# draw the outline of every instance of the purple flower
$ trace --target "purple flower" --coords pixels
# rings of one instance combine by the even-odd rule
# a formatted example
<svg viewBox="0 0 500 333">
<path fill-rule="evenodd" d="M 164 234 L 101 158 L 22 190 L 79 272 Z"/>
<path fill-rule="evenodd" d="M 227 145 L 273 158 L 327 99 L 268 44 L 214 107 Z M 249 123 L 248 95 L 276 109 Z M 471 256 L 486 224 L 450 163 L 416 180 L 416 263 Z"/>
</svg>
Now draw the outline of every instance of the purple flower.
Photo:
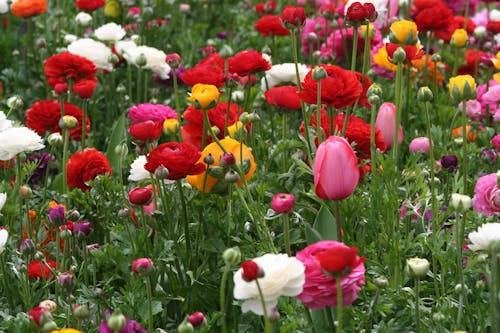
<svg viewBox="0 0 500 333">
<path fill-rule="evenodd" d="M 33 185 L 34 184 L 38 184 L 45 176 L 46 172 L 55 173 L 57 172 L 57 169 L 55 168 L 48 169 L 48 163 L 54 163 L 56 160 L 54 155 L 47 153 L 37 153 L 32 155 L 28 156 L 27 161 L 37 164 L 37 166 L 29 180 L 29 184 Z"/>
<path fill-rule="evenodd" d="M 455 170 L 458 166 L 458 159 L 456 155 L 451 154 L 449 155 L 445 155 L 441 158 L 440 162 L 442 167 L 448 171 L 451 172 Z"/>
<path fill-rule="evenodd" d="M 57 206 L 48 210 L 48 215 L 49 221 L 53 224 L 61 225 L 65 223 L 66 219 L 65 218 L 65 209 L 63 206 L 59 205 Z"/>
<path fill-rule="evenodd" d="M 167 119 L 177 119 L 178 117 L 177 113 L 171 108 L 167 106 L 159 104 L 144 103 L 136 106 L 132 106 L 129 111 L 128 116 L 132 121 L 131 125 L 147 121 L 154 121 L 152 122 L 160 121 L 162 122 Z"/>
<path fill-rule="evenodd" d="M 80 221 L 82 222 L 77 222 L 73 224 L 73 234 L 78 237 L 79 236 L 88 236 L 93 230 L 93 225 L 91 222 L 87 221 Z"/>
</svg>

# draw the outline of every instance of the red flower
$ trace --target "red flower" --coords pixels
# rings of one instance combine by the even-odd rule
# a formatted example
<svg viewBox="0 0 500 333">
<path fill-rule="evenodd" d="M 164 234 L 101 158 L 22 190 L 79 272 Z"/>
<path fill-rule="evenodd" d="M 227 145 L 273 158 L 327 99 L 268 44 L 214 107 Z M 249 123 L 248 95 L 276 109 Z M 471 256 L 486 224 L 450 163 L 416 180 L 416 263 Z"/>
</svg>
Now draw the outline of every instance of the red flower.
<svg viewBox="0 0 500 333">
<path fill-rule="evenodd" d="M 147 162 L 144 167 L 147 170 L 152 173 L 161 165 L 167 168 L 169 172 L 168 179 L 173 180 L 181 179 L 189 175 L 196 175 L 205 171 L 205 164 L 197 162 L 202 154 L 195 148 L 187 143 L 169 142 L 160 145 L 148 154 L 147 158 Z"/>
<path fill-rule="evenodd" d="M 89 11 L 93 11 L 104 6 L 105 6 L 105 0 L 76 0 L 75 5 L 81 10 Z"/>
<path fill-rule="evenodd" d="M 192 68 L 187 70 L 182 74 L 181 79 L 184 83 L 184 84 L 192 86 L 197 83 L 210 84 L 220 87 L 225 84 L 224 67 L 224 59 L 217 53 L 211 53 Z"/>
<path fill-rule="evenodd" d="M 42 319 L 46 316 L 50 316 L 50 311 L 45 307 L 40 306 L 36 306 L 28 311 L 28 314 L 31 319 L 37 326 L 41 325 L 43 321 Z"/>
<path fill-rule="evenodd" d="M 286 109 L 300 109 L 301 105 L 299 96 L 297 92 L 297 86 L 281 86 L 275 87 L 270 89 L 265 92 L 265 97 L 267 102 L 271 105 Z"/>
<path fill-rule="evenodd" d="M 157 140 L 161 135 L 163 127 L 163 121 L 156 121 L 149 120 L 130 125 L 128 130 L 129 134 L 135 139 L 142 142 L 151 141 Z"/>
<path fill-rule="evenodd" d="M 489 31 L 493 34 L 495 35 L 499 33 L 500 33 L 500 21 L 488 21 L 486 28 Z"/>
<path fill-rule="evenodd" d="M 152 189 L 149 187 L 136 187 L 129 191 L 128 196 L 128 201 L 133 205 L 139 205 L 137 206 L 147 205 L 152 202 L 153 194 Z"/>
<path fill-rule="evenodd" d="M 335 249 L 327 249 L 316 253 L 315 256 L 321 268 L 328 273 L 338 276 L 348 275 L 353 269 L 365 261 L 365 257 L 357 257 L 357 248 L 355 247 L 342 246 Z"/>
<path fill-rule="evenodd" d="M 474 75 L 474 70 L 476 62 L 476 58 L 477 58 L 478 68 L 481 61 L 481 59 L 485 54 L 485 53 L 481 51 L 476 51 L 475 49 L 471 49 L 466 51 L 465 55 L 465 59 L 464 59 L 466 64 L 458 68 L 458 75 L 464 75 L 468 74 L 470 75 Z"/>
<path fill-rule="evenodd" d="M 203 114 L 201 110 L 196 110 L 192 104 L 186 110 L 183 115 L 183 119 L 188 122 L 181 128 L 182 141 L 187 143 L 201 150 L 203 121 Z M 208 116 L 211 126 L 218 126 L 220 133 L 216 136 L 220 139 L 222 139 L 224 135 L 225 120 L 228 107 L 227 101 L 222 103 L 218 103 L 214 108 L 208 110 Z M 231 103 L 229 110 L 229 117 L 228 126 L 232 125 L 239 120 L 239 107 L 237 104 Z M 212 142 L 211 136 L 207 135 L 206 140 L 207 144 Z"/>
<path fill-rule="evenodd" d="M 32 260 L 28 265 L 28 274 L 30 278 L 35 279 L 45 279 L 50 278 L 52 279 L 56 276 L 52 273 L 56 268 L 56 262 L 51 260 Z"/>
<path fill-rule="evenodd" d="M 255 5 L 255 8 L 256 12 L 264 14 L 271 13 L 275 11 L 276 7 L 276 1 L 266 1 L 268 2 L 259 3 Z"/>
<path fill-rule="evenodd" d="M 364 5 L 359 2 L 353 2 L 348 8 L 346 14 L 347 19 L 352 22 L 360 23 L 364 22 L 369 16 L 371 12 L 372 16 L 375 10 L 374 6 L 373 8 Z M 368 5 L 369 3 L 365 4 Z M 370 5 L 373 6 L 373 4 Z"/>
<path fill-rule="evenodd" d="M 416 4 L 418 12 L 415 18 L 418 30 L 422 32 L 425 31 L 432 31 L 439 38 L 447 42 L 451 39 L 452 34 L 457 27 L 453 19 L 453 11 L 440 1 L 435 1 L 433 5 L 420 9 Z M 424 3 L 426 7 L 429 3 Z"/>
<path fill-rule="evenodd" d="M 57 83 L 67 83 L 67 80 L 71 79 L 75 81 L 82 79 L 97 81 L 96 77 L 97 69 L 93 62 L 83 57 L 67 52 L 62 52 L 64 53 L 57 54 L 50 57 L 45 61 L 44 68 L 45 75 L 50 86 L 54 88 Z"/>
<path fill-rule="evenodd" d="M 279 36 L 285 36 L 289 35 L 290 31 L 283 26 L 280 17 L 276 15 L 266 15 L 261 18 L 255 23 L 254 28 L 265 37 L 272 35 Z"/>
<path fill-rule="evenodd" d="M 364 90 L 356 75 L 352 72 L 336 66 L 330 65 L 319 65 L 324 68 L 328 76 L 321 81 L 321 103 L 327 106 L 333 106 L 338 109 L 348 106 L 352 106 Z M 312 78 L 312 70 L 306 76 L 302 85 L 303 90 L 299 94 L 300 98 L 305 102 L 311 104 L 316 104 L 317 100 L 317 81 Z"/>
<path fill-rule="evenodd" d="M 229 63 L 229 72 L 238 74 L 240 76 L 246 76 L 257 72 L 266 71 L 271 69 L 271 64 L 267 60 L 263 58 L 262 53 L 255 50 L 245 50 L 241 51 L 234 56 L 228 59 Z"/>
<path fill-rule="evenodd" d="M 469 35 L 473 35 L 476 25 L 472 19 L 468 18 L 466 22 L 466 27 L 465 29 Z M 463 28 L 465 18 L 462 16 L 454 16 L 454 21 L 457 28 Z"/>
<path fill-rule="evenodd" d="M 76 81 L 73 86 L 73 92 L 83 99 L 87 99 L 92 97 L 94 93 L 96 86 L 96 80 L 81 79 L 81 80 Z"/>
<path fill-rule="evenodd" d="M 37 134 L 42 135 L 47 131 L 61 133 L 61 129 L 58 124 L 61 117 L 60 103 L 56 100 L 43 100 L 33 104 L 26 112 L 26 118 L 25 125 L 35 131 Z M 64 107 L 65 115 L 69 115 L 75 117 L 78 121 L 78 126 L 70 130 L 70 138 L 76 141 L 81 141 L 82 127 L 83 111 L 76 106 L 68 102 L 64 102 Z M 90 129 L 90 120 L 88 116 L 86 118 L 86 132 L 88 136 Z"/>
<path fill-rule="evenodd" d="M 283 9 L 282 13 L 281 18 L 285 26 L 291 26 L 300 27 L 304 25 L 306 18 L 305 9 L 302 7 L 287 6 Z"/>
<path fill-rule="evenodd" d="M 263 277 L 263 272 L 262 270 L 255 261 L 251 260 L 247 260 L 241 264 L 242 272 L 242 277 L 246 282 L 250 282 L 257 279 L 258 278 Z"/>
<path fill-rule="evenodd" d="M 404 50 L 406 54 L 406 60 L 410 60 L 408 61 L 419 59 L 425 54 L 423 50 L 421 50 L 418 46 L 412 45 L 404 45 L 391 43 L 387 43 L 385 44 L 387 52 L 389 58 L 392 59 L 396 50 L 401 46 Z"/>
<path fill-rule="evenodd" d="M 91 189 L 86 183 L 87 182 L 93 180 L 97 175 L 112 174 L 112 170 L 108 158 L 101 152 L 93 148 L 87 148 L 82 151 L 74 153 L 67 161 L 67 183 L 70 188 L 78 188 L 84 191 Z"/>
<path fill-rule="evenodd" d="M 362 85 L 362 92 L 358 101 L 358 105 L 361 106 L 365 107 L 369 109 L 371 108 L 371 104 L 368 101 L 367 92 L 370 87 L 372 83 L 370 79 L 366 76 L 364 76 L 360 73 L 359 72 L 355 72 L 355 74 L 357 78 Z"/>
</svg>

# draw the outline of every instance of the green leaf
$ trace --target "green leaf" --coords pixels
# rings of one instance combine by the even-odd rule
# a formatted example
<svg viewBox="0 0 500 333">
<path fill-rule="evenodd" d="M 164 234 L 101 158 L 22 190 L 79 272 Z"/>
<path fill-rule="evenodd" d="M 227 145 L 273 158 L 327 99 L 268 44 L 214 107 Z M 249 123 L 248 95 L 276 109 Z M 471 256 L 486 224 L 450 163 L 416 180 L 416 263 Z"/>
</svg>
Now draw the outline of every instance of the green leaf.
<svg viewBox="0 0 500 333">
<path fill-rule="evenodd" d="M 322 240 L 322 238 L 320 234 L 308 223 L 305 223 L 305 233 L 306 239 L 308 244 L 312 244 Z"/>
<path fill-rule="evenodd" d="M 140 304 L 139 309 L 138 311 L 139 315 L 143 321 L 147 321 L 149 315 L 148 311 L 148 303 L 149 302 L 145 301 Z M 152 312 L 153 316 L 163 311 L 162 303 L 161 302 L 157 300 L 153 300 L 152 303 Z"/>
<path fill-rule="evenodd" d="M 118 172 L 119 162 L 120 157 L 115 151 L 115 147 L 119 144 L 124 140 L 125 126 L 125 115 L 126 114 L 122 113 L 115 123 L 112 130 L 110 138 L 106 152 L 106 155 L 110 161 L 110 165 L 114 172 Z"/>
<path fill-rule="evenodd" d="M 338 240 L 336 224 L 336 221 L 330 210 L 327 206 L 323 205 L 317 215 L 314 223 L 313 227 L 319 234 L 323 240 Z"/>
</svg>

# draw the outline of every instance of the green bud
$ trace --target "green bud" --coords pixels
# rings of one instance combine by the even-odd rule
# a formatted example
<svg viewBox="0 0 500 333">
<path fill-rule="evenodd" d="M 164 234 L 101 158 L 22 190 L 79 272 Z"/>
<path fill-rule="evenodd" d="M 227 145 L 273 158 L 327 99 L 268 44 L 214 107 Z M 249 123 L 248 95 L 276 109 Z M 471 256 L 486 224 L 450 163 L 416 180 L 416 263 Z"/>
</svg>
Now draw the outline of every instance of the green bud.
<svg viewBox="0 0 500 333">
<path fill-rule="evenodd" d="M 194 332 L 194 328 L 192 324 L 188 322 L 184 321 L 186 322 L 181 323 L 178 327 L 178 332 L 181 333 L 192 333 Z"/>
<path fill-rule="evenodd" d="M 108 318 L 107 323 L 108 328 L 115 331 L 119 331 L 123 329 L 125 327 L 126 323 L 126 319 L 124 315 L 122 314 L 120 310 L 115 310 L 112 315 Z"/>
<path fill-rule="evenodd" d="M 407 259 L 406 264 L 407 262 L 407 266 L 406 266 L 408 274 L 412 277 L 420 278 L 424 277 L 428 273 L 430 264 L 429 265 L 429 261 L 426 259 L 418 258 L 410 258 L 412 259 Z"/>
<path fill-rule="evenodd" d="M 370 104 L 377 105 L 380 103 L 380 97 L 376 95 L 370 95 L 372 96 L 368 96 L 368 101 Z"/>
<path fill-rule="evenodd" d="M 323 67 L 315 67 L 312 71 L 312 77 L 313 79 L 318 81 L 324 79 L 328 76 L 327 73 Z"/>
<path fill-rule="evenodd" d="M 84 320 L 88 318 L 89 316 L 89 310 L 87 305 L 85 304 L 75 304 L 73 307 L 72 312 L 73 310 L 73 314 L 79 321 Z"/>
<path fill-rule="evenodd" d="M 227 58 L 233 55 L 234 53 L 233 49 L 228 45 L 226 44 L 224 44 L 221 49 L 219 53 L 222 58 Z"/>
<path fill-rule="evenodd" d="M 374 83 L 368 88 L 367 92 L 367 96 L 370 96 L 375 95 L 381 97 L 383 92 L 381 87 L 378 84 Z"/>
<path fill-rule="evenodd" d="M 384 276 L 379 276 L 374 279 L 373 282 L 377 287 L 382 289 L 388 286 L 388 279 Z"/>
<path fill-rule="evenodd" d="M 229 183 L 234 183 L 238 182 L 241 178 L 239 174 L 235 171 L 233 170 L 229 170 L 225 175 L 224 180 Z"/>
<path fill-rule="evenodd" d="M 214 163 L 215 161 L 215 159 L 211 153 L 209 153 L 204 159 L 204 163 L 207 163 L 205 164 L 210 165 Z"/>
<path fill-rule="evenodd" d="M 23 107 L 24 105 L 24 103 L 20 96 L 16 95 L 11 97 L 7 100 L 7 106 L 11 109 L 19 109 Z"/>
<path fill-rule="evenodd" d="M 147 58 L 145 54 L 143 53 L 141 53 L 135 60 L 135 64 L 140 67 L 142 67 L 146 65 L 147 63 Z"/>
<path fill-rule="evenodd" d="M 433 97 L 433 94 L 430 88 L 426 86 L 419 88 L 417 95 L 417 100 L 421 102 L 428 102 L 432 101 Z"/>
<path fill-rule="evenodd" d="M 124 158 L 127 156 L 128 152 L 128 146 L 124 143 L 117 145 L 114 150 L 117 155 L 122 158 Z"/>
<path fill-rule="evenodd" d="M 241 253 L 238 247 L 233 247 L 225 250 L 222 256 L 224 261 L 226 265 L 230 266 L 234 266 L 239 264 L 241 260 Z"/>
<path fill-rule="evenodd" d="M 51 320 L 42 325 L 42 329 L 41 329 L 43 333 L 47 333 L 55 330 L 59 328 L 58 327 L 56 323 L 53 321 Z"/>
<path fill-rule="evenodd" d="M 437 322 L 441 322 L 445 320 L 446 318 L 446 316 L 440 312 L 436 312 L 438 313 L 434 313 L 432 317 L 433 319 L 433 321 Z"/>
<path fill-rule="evenodd" d="M 59 127 L 64 130 L 65 129 L 72 129 L 78 126 L 78 121 L 74 116 L 66 115 L 59 119 Z"/>
<path fill-rule="evenodd" d="M 439 62 L 441 61 L 441 57 L 439 53 L 434 53 L 431 57 L 432 62 Z"/>
<path fill-rule="evenodd" d="M 165 179 L 167 178 L 169 174 L 169 169 L 162 165 L 159 165 L 155 170 L 154 172 L 155 178 L 160 179 Z"/>
<path fill-rule="evenodd" d="M 47 138 L 47 140 L 50 146 L 55 147 L 59 147 L 62 145 L 63 141 L 63 139 L 60 133 L 51 133 Z"/>
<path fill-rule="evenodd" d="M 393 57 L 393 62 L 397 64 L 400 63 L 404 62 L 406 59 L 406 54 L 405 50 L 401 47 L 400 47 L 394 52 Z"/>
</svg>

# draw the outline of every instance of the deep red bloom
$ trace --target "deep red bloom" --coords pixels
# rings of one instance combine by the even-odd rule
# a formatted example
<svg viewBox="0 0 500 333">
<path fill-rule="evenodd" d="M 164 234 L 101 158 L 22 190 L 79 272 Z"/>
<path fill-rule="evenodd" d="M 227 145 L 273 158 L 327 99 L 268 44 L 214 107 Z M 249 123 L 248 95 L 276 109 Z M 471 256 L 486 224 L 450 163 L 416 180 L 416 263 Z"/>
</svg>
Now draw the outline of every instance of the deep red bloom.
<svg viewBox="0 0 500 333">
<path fill-rule="evenodd" d="M 296 86 L 277 86 L 279 87 L 274 87 L 266 91 L 265 94 L 266 101 L 271 105 L 286 109 L 300 109 L 301 105 L 300 100 Z"/>
<path fill-rule="evenodd" d="M 499 33 L 500 33 L 500 21 L 488 21 L 486 28 L 489 31 L 493 34 L 495 35 Z"/>
<path fill-rule="evenodd" d="M 404 45 L 391 43 L 387 43 L 385 44 L 388 56 L 391 60 L 393 58 L 394 54 L 399 47 L 403 48 L 406 54 L 406 60 L 410 61 L 413 60 L 420 59 L 423 55 L 424 57 L 425 52 L 415 45 Z"/>
<path fill-rule="evenodd" d="M 418 12 L 415 17 L 415 21 L 417 25 L 418 30 L 422 32 L 427 31 L 431 31 L 439 38 L 447 42 L 450 40 L 453 33 L 457 27 L 455 22 L 453 19 L 453 11 L 440 1 L 434 1 L 433 5 L 421 9 L 417 6 Z M 426 7 L 429 4 L 425 3 Z"/>
<path fill-rule="evenodd" d="M 466 26 L 465 29 L 469 35 L 473 35 L 476 25 L 472 19 L 468 18 L 466 22 Z M 464 24 L 464 19 L 466 19 L 462 16 L 454 16 L 454 21 L 458 29 L 459 28 L 463 28 Z"/>
<path fill-rule="evenodd" d="M 265 37 L 272 35 L 279 36 L 285 36 L 289 35 L 290 31 L 283 26 L 280 17 L 276 15 L 266 15 L 262 17 L 255 23 L 254 28 L 258 31 Z"/>
<path fill-rule="evenodd" d="M 334 5 L 330 4 L 326 4 L 328 5 L 324 5 L 320 8 L 320 12 L 323 16 L 324 17 L 328 19 L 332 19 L 336 13 L 336 9 Z"/>
<path fill-rule="evenodd" d="M 82 79 L 77 81 L 76 81 L 73 86 L 73 92 L 83 99 L 87 99 L 92 97 L 94 93 L 96 86 L 97 81 L 95 80 Z"/>
<path fill-rule="evenodd" d="M 474 75 L 474 70 L 476 62 L 476 57 L 477 59 L 478 67 L 481 62 L 481 58 L 485 55 L 485 53 L 481 51 L 477 51 L 474 49 L 469 49 L 471 50 L 466 50 L 465 57 L 464 59 L 466 64 L 458 68 L 458 75 L 466 75 L 464 74 Z"/>
<path fill-rule="evenodd" d="M 89 11 L 93 11 L 104 6 L 105 6 L 105 0 L 78 0 L 75 2 L 75 6 L 77 6 L 80 10 Z"/>
<path fill-rule="evenodd" d="M 97 176 L 107 174 L 112 175 L 112 170 L 108 158 L 101 152 L 93 148 L 87 148 L 82 151 L 75 152 L 67 161 L 67 183 L 70 188 L 78 188 L 85 192 L 91 188 L 85 183 L 92 180 Z"/>
<path fill-rule="evenodd" d="M 151 141 L 157 140 L 161 135 L 163 127 L 163 121 L 156 121 L 149 120 L 130 125 L 128 130 L 129 134 L 135 139 L 142 142 Z"/>
<path fill-rule="evenodd" d="M 352 72 L 337 66 L 322 64 L 324 65 L 319 65 L 326 71 L 328 76 L 326 78 L 321 80 L 321 104 L 328 106 L 333 106 L 338 109 L 348 106 L 352 106 L 364 90 L 356 75 Z M 302 85 L 302 92 L 299 93 L 300 98 L 306 103 L 311 104 L 316 104 L 317 100 L 317 90 L 318 82 L 312 78 L 312 69 L 306 76 Z"/>
<path fill-rule="evenodd" d="M 364 76 L 359 72 L 355 72 L 355 74 L 357 78 L 362 85 L 362 92 L 358 101 L 358 105 L 361 106 L 365 107 L 369 109 L 371 108 L 371 104 L 368 101 L 367 92 L 370 87 L 372 83 L 370 79 L 366 76 Z"/>
<path fill-rule="evenodd" d="M 274 12 L 276 8 L 276 1 L 266 1 L 268 2 L 259 3 L 255 5 L 255 8 L 256 12 L 264 14 L 266 14 Z"/>
<path fill-rule="evenodd" d="M 161 165 L 168 169 L 169 173 L 167 178 L 171 180 L 176 180 L 184 178 L 189 175 L 194 175 L 202 173 L 205 169 L 205 165 L 199 161 L 201 154 L 196 148 L 186 143 L 169 142 L 161 144 L 149 153 L 147 157 L 147 162 L 144 167 L 147 170 L 152 173 Z"/>
<path fill-rule="evenodd" d="M 366 8 L 359 2 L 353 2 L 348 8 L 346 14 L 347 19 L 352 22 L 354 22 L 361 23 L 365 21 L 368 16 L 368 12 Z"/>
<path fill-rule="evenodd" d="M 149 187 L 137 187 L 129 191 L 128 196 L 128 200 L 132 205 L 136 205 L 140 206 L 144 205 L 148 205 L 151 201 L 153 197 L 153 193 L 151 188 Z"/>
<path fill-rule="evenodd" d="M 285 26 L 291 25 L 292 26 L 300 27 L 304 25 L 306 18 L 305 9 L 302 7 L 287 6 L 283 9 L 282 13 L 281 18 Z"/>
<path fill-rule="evenodd" d="M 26 112 L 26 118 L 25 125 L 35 131 L 37 134 L 42 135 L 47 131 L 61 133 L 61 129 L 58 124 L 61 117 L 60 103 L 56 100 L 41 100 L 43 101 L 35 102 Z M 75 117 L 78 122 L 78 126 L 70 130 L 70 138 L 76 141 L 81 141 L 82 127 L 83 111 L 75 105 L 65 101 L 64 106 L 65 115 L 69 115 Z M 88 116 L 86 118 L 86 132 L 88 136 L 90 129 L 90 120 Z"/>
<path fill-rule="evenodd" d="M 325 271 L 331 274 L 343 276 L 348 274 L 356 267 L 365 261 L 365 257 L 357 257 L 357 251 L 358 251 L 356 247 L 339 247 L 335 249 L 329 249 L 321 251 L 316 253 L 315 256 L 321 268 Z"/>
<path fill-rule="evenodd" d="M 242 276 L 245 281 L 250 282 L 260 277 L 261 277 L 261 271 L 258 265 L 255 261 L 251 260 L 247 260 L 241 264 L 242 272 Z"/>
<path fill-rule="evenodd" d="M 198 149 L 202 149 L 202 142 L 203 114 L 202 110 L 198 110 L 192 105 L 185 110 L 183 115 L 183 119 L 188 122 L 181 128 L 182 141 L 194 146 Z M 208 116 L 211 126 L 217 126 L 219 129 L 218 139 L 222 139 L 224 135 L 225 120 L 228 107 L 227 101 L 222 103 L 218 103 L 214 108 L 208 110 Z M 232 125 L 239 120 L 239 106 L 232 102 L 229 109 L 228 127 Z M 212 142 L 211 135 L 206 135 L 206 143 L 208 144 Z"/>
<path fill-rule="evenodd" d="M 45 315 L 49 314 L 49 310 L 45 307 L 40 306 L 36 306 L 28 311 L 28 314 L 32 321 L 38 326 L 40 326 L 42 323 L 42 317 Z"/>
<path fill-rule="evenodd" d="M 219 53 L 211 53 L 203 59 L 196 65 L 192 68 L 187 70 L 182 74 L 181 79 L 184 83 L 184 84 L 192 86 L 197 83 L 210 84 L 220 87 L 225 84 L 224 68 L 224 64 L 225 60 L 221 57 Z"/>
<path fill-rule="evenodd" d="M 28 274 L 30 278 L 35 279 L 45 279 L 49 278 L 52 279 L 56 276 L 52 273 L 56 268 L 56 262 L 51 260 L 32 260 L 28 265 Z"/>
<path fill-rule="evenodd" d="M 240 76 L 247 76 L 247 75 L 271 69 L 271 64 L 263 57 L 262 53 L 255 50 L 244 50 L 229 58 L 229 72 L 238 74 Z"/>
<path fill-rule="evenodd" d="M 83 79 L 97 81 L 96 75 L 97 73 L 97 68 L 92 61 L 80 56 L 66 52 L 57 54 L 50 57 L 45 61 L 44 68 L 44 72 L 50 86 L 54 88 L 57 83 L 68 83 L 69 79 L 76 81 Z"/>
</svg>

